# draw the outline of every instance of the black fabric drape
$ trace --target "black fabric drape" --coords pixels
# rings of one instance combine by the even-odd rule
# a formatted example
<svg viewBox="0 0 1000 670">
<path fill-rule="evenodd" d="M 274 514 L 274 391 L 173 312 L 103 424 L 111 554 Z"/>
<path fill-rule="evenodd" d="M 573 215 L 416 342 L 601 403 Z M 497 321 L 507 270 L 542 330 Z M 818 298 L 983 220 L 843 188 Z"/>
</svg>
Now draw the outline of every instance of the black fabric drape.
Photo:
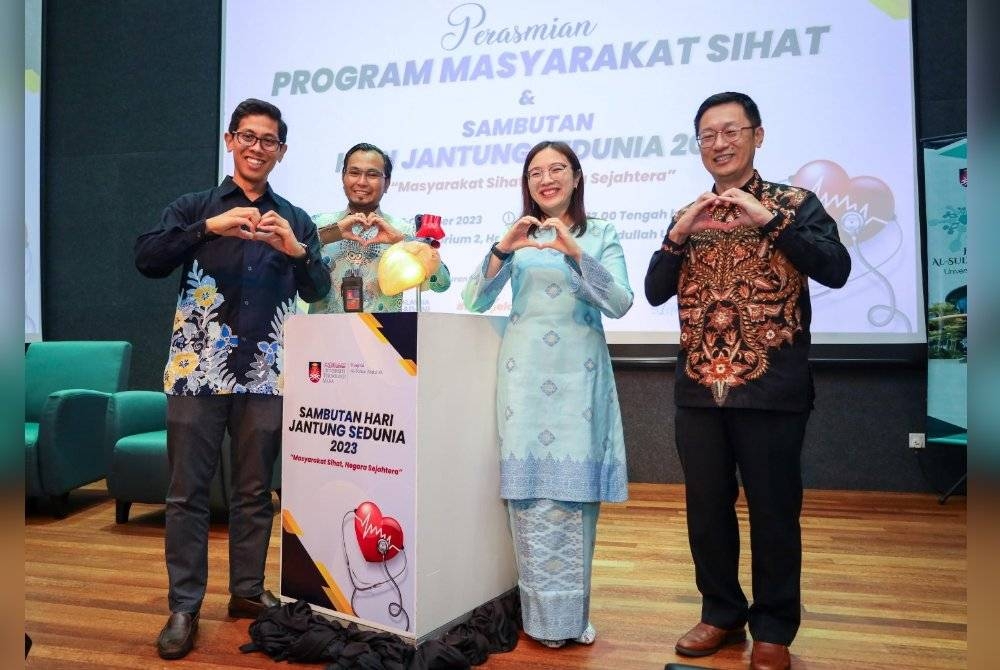
<svg viewBox="0 0 1000 670">
<path fill-rule="evenodd" d="M 305 601 L 301 600 L 265 611 L 249 627 L 251 642 L 239 647 L 243 653 L 262 651 L 274 660 L 307 663 L 327 662 L 326 670 L 346 670 L 351 667 L 366 670 L 464 670 L 483 663 L 490 654 L 510 651 L 516 647 L 520 625 L 520 604 L 518 594 L 516 590 L 475 609 L 467 622 L 456 626 L 439 639 L 428 641 L 416 648 L 391 633 L 363 630 L 353 623 L 346 625 L 314 613 Z"/>
</svg>

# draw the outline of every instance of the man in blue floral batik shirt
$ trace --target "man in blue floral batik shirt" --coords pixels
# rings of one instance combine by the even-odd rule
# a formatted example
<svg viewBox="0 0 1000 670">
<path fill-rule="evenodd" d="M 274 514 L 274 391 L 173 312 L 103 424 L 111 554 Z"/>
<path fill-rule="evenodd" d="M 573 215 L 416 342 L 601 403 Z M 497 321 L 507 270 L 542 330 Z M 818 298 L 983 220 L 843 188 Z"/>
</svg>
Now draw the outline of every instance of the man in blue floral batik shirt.
<svg viewBox="0 0 1000 670">
<path fill-rule="evenodd" d="M 225 431 L 230 433 L 233 469 L 229 525 L 229 616 L 250 619 L 280 601 L 262 586 L 273 515 L 270 489 L 274 463 L 280 451 L 282 400 L 282 330 L 284 319 L 295 311 L 296 293 L 310 303 L 328 294 L 331 278 L 320 260 L 320 245 L 315 226 L 306 213 L 272 191 L 267 177 L 286 152 L 287 127 L 277 106 L 251 98 L 237 105 L 223 139 L 234 160 L 233 174 L 213 189 L 181 196 L 164 210 L 159 225 L 136 240 L 135 263 L 142 275 L 167 278 L 178 266 L 183 269 L 164 379 L 167 404 L 167 435 L 170 481 L 166 503 L 165 555 L 168 573 L 170 616 L 156 643 L 161 658 L 181 658 L 191 650 L 206 589 L 210 485 L 217 467 Z"/>
</svg>

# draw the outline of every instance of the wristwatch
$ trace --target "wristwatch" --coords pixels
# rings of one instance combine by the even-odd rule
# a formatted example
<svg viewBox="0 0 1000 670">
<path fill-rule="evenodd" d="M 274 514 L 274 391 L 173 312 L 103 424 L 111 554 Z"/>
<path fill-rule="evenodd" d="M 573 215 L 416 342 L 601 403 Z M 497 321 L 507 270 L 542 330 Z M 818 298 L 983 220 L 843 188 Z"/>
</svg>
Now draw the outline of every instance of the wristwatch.
<svg viewBox="0 0 1000 670">
<path fill-rule="evenodd" d="M 492 245 L 490 250 L 492 254 L 502 262 L 506 261 L 508 259 L 513 255 L 513 251 L 508 252 L 504 252 L 500 251 L 497 247 L 498 241 Z"/>
</svg>

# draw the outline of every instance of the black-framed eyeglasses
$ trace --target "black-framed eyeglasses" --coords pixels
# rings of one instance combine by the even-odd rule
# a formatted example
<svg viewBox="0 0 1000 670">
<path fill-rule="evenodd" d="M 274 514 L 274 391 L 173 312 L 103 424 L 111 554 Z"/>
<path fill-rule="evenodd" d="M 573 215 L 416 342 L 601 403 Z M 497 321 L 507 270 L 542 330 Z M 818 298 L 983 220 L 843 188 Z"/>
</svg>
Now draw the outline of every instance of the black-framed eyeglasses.
<svg viewBox="0 0 1000 670">
<path fill-rule="evenodd" d="M 721 135 L 725 141 L 731 143 L 736 141 L 741 137 L 742 131 L 756 128 L 756 126 L 744 126 L 746 127 L 728 128 L 720 132 L 710 131 L 706 131 L 697 136 L 697 141 L 700 147 L 705 148 L 711 147 L 715 144 L 717 137 Z"/>
<path fill-rule="evenodd" d="M 271 137 L 259 137 L 253 133 L 248 131 L 238 131 L 233 134 L 239 144 L 248 148 L 252 147 L 259 142 L 260 146 L 264 151 L 270 152 L 274 152 L 283 144 L 278 139 Z"/>
<path fill-rule="evenodd" d="M 345 170 L 344 174 L 353 179 L 358 180 L 364 179 L 373 181 L 385 177 L 384 173 L 374 169 L 364 170 L 357 168 L 352 168 Z"/>
</svg>

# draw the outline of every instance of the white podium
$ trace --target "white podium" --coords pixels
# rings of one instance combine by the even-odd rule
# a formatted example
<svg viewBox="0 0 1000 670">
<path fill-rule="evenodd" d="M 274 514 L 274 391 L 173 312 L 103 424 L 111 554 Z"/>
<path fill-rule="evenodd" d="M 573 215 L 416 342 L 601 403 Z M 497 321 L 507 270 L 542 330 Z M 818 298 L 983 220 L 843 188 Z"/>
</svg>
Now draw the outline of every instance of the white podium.
<svg viewBox="0 0 1000 670">
<path fill-rule="evenodd" d="M 428 313 L 297 315 L 286 320 L 284 332 L 284 415 L 282 461 L 282 533 L 280 590 L 283 601 L 304 599 L 317 611 L 398 634 L 419 644 L 454 624 L 476 607 L 514 588 L 517 577 L 506 512 L 500 497 L 495 408 L 496 360 L 506 318 Z"/>
</svg>

